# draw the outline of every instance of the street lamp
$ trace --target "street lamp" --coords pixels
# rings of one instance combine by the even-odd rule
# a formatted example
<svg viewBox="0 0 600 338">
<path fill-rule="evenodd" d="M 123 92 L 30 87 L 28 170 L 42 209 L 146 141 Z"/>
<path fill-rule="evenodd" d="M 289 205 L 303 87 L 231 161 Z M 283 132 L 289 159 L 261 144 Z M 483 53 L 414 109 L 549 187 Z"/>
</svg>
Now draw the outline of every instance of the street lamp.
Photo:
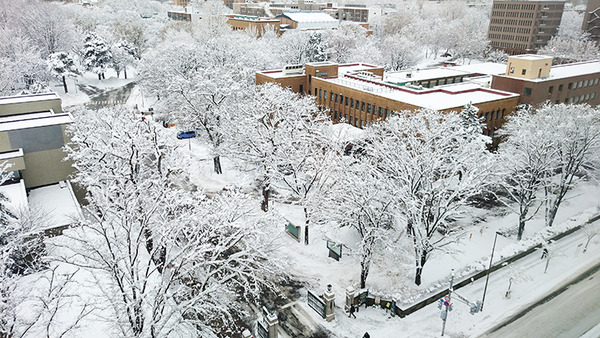
<svg viewBox="0 0 600 338">
<path fill-rule="evenodd" d="M 489 279 L 490 271 L 492 264 L 493 256 L 496 244 L 497 238 L 498 235 L 502 235 L 500 232 L 496 231 L 494 239 L 494 241 L 490 258 L 490 261 L 489 266 L 487 272 L 486 280 L 484 288 L 483 297 L 481 303 L 480 311 L 484 310 L 483 309 L 484 302 L 488 285 Z"/>
</svg>

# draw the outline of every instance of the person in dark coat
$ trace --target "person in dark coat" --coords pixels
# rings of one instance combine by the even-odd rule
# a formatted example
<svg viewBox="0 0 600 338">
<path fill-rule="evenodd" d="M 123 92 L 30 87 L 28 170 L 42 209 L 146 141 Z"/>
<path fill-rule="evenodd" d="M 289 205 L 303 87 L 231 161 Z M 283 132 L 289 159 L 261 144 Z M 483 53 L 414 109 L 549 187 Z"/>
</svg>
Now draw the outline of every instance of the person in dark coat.
<svg viewBox="0 0 600 338">
<path fill-rule="evenodd" d="M 370 336 L 368 332 L 365 332 L 365 335 L 364 333 L 363 338 L 370 338 Z"/>
<path fill-rule="evenodd" d="M 355 310 L 356 310 L 354 305 L 352 304 L 350 308 L 350 312 L 349 317 L 351 317 L 351 316 L 355 318 L 356 318 L 355 313 L 354 315 Z"/>
</svg>

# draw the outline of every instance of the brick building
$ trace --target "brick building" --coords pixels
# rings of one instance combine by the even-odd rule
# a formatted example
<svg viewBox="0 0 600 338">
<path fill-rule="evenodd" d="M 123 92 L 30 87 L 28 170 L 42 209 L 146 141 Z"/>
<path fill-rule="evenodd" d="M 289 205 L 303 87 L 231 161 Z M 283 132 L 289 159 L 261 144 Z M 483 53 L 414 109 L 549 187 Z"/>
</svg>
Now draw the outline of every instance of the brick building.
<svg viewBox="0 0 600 338">
<path fill-rule="evenodd" d="M 384 119 L 395 111 L 412 110 L 427 108 L 442 111 L 461 111 L 469 102 L 480 109 L 480 116 L 485 118 L 487 127 L 483 132 L 490 136 L 504 123 L 507 116 L 515 110 L 520 95 L 503 91 L 485 88 L 478 84 L 470 82 L 455 83 L 429 88 L 410 84 L 400 85 L 388 80 L 383 68 L 366 64 L 339 64 L 328 62 L 317 62 L 304 65 L 287 66 L 282 69 L 256 72 L 256 84 L 270 82 L 277 83 L 295 92 L 313 95 L 318 105 L 327 108 L 332 119 L 336 122 L 343 120 L 352 125 L 361 128 L 370 123 Z"/>
<path fill-rule="evenodd" d="M 514 55 L 534 52 L 547 44 L 551 37 L 555 35 L 560 24 L 565 1 L 537 0 L 494 0 L 490 20 L 490 24 L 488 32 L 488 38 L 491 42 L 492 47 L 503 50 L 509 54 Z"/>
<path fill-rule="evenodd" d="M 519 98 L 519 104 L 540 105 L 547 101 L 553 103 L 586 103 L 594 106 L 600 104 L 600 60 L 552 66 L 552 57 L 540 55 L 521 55 L 509 57 L 505 74 L 493 76 L 491 88 L 521 94 Z"/>
<path fill-rule="evenodd" d="M 582 25 L 582 30 L 585 32 L 590 33 L 590 38 L 595 41 L 600 45 L 600 0 L 588 0 L 586 9 Z"/>
</svg>

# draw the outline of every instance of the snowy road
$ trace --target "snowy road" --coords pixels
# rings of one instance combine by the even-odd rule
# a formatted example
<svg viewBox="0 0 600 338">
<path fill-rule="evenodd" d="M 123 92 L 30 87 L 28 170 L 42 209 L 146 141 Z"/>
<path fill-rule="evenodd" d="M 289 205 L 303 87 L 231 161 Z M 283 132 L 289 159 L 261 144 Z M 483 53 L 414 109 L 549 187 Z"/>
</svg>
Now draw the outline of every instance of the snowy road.
<svg viewBox="0 0 600 338">
<path fill-rule="evenodd" d="M 483 337 L 579 337 L 600 323 L 600 263 L 576 278 L 572 282 L 540 300 L 515 316 L 511 319 L 499 325 Z"/>
</svg>

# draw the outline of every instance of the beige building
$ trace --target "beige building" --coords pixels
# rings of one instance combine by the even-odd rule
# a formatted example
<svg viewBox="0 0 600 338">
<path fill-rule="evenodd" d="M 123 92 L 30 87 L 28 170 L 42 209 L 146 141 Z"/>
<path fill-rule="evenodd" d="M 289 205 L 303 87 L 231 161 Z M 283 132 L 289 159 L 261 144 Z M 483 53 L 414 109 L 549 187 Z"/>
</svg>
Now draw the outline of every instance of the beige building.
<svg viewBox="0 0 600 338">
<path fill-rule="evenodd" d="M 600 0 L 588 0 L 587 6 L 584 17 L 582 25 L 582 30 L 585 32 L 590 33 L 590 38 L 595 41 L 600 45 Z"/>
<path fill-rule="evenodd" d="M 579 104 L 584 103 L 595 106 L 600 104 L 600 60 L 552 66 L 552 57 L 540 55 L 520 55 L 509 57 L 505 74 L 493 76 L 491 88 L 520 94 L 519 104 L 541 105 L 546 102 L 557 103 L 568 103 Z"/>
<path fill-rule="evenodd" d="M 488 38 L 491 42 L 492 47 L 503 50 L 511 55 L 531 53 L 546 45 L 550 38 L 556 34 L 560 23 L 564 7 L 564 1 L 535 0 L 494 0 L 493 2 L 488 33 Z"/>
<path fill-rule="evenodd" d="M 267 29 L 271 29 L 280 32 L 280 21 L 276 19 L 253 16 L 233 15 L 228 15 L 227 23 L 231 26 L 233 30 L 248 30 L 257 32 L 258 36 L 261 36 Z"/>
<path fill-rule="evenodd" d="M 66 156 L 62 148 L 68 140 L 65 134 L 66 126 L 74 121 L 69 113 L 63 113 L 60 104 L 60 98 L 54 93 L 44 93 L 46 94 L 25 95 L 0 98 L 0 159 L 14 165 L 6 170 L 11 173 L 13 179 L 23 178 L 26 188 L 44 186 L 66 180 L 74 172 L 70 162 L 63 160 Z"/>
<path fill-rule="evenodd" d="M 361 128 L 370 123 L 387 118 L 395 111 L 409 110 L 413 111 L 422 108 L 426 108 L 441 111 L 460 111 L 469 103 L 479 108 L 481 117 L 485 118 L 486 127 L 484 133 L 493 137 L 496 130 L 506 121 L 506 117 L 516 109 L 519 95 L 503 91 L 485 88 L 475 82 L 464 82 L 449 84 L 428 88 L 407 83 L 400 85 L 383 71 L 382 67 L 365 64 L 339 64 L 328 62 L 317 62 L 304 65 L 290 65 L 281 69 L 256 72 L 256 84 L 270 82 L 277 83 L 295 92 L 313 95 L 318 105 L 325 108 L 334 122 L 344 121 L 356 127 Z"/>
</svg>

